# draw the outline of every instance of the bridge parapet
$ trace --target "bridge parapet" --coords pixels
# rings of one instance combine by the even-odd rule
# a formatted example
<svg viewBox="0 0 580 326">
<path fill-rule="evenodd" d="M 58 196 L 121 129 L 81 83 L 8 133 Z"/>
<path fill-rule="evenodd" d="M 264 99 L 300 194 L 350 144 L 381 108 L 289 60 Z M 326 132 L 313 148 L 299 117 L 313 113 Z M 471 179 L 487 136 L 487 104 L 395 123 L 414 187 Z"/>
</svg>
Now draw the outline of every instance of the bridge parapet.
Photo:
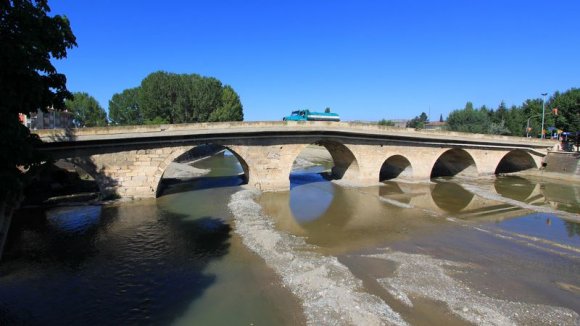
<svg viewBox="0 0 580 326">
<path fill-rule="evenodd" d="M 118 139 L 127 139 L 156 137 L 218 135 L 238 134 L 275 133 L 292 133 L 296 134 L 316 132 L 388 137 L 449 141 L 462 141 L 478 143 L 492 143 L 506 145 L 524 145 L 535 148 L 548 148 L 553 146 L 553 141 L 531 138 L 496 135 L 478 134 L 436 130 L 418 130 L 410 128 L 401 128 L 371 124 L 347 122 L 299 121 L 289 121 L 261 122 L 229 122 L 153 125 L 121 126 L 69 129 L 34 130 L 44 142 L 80 141 Z"/>
</svg>

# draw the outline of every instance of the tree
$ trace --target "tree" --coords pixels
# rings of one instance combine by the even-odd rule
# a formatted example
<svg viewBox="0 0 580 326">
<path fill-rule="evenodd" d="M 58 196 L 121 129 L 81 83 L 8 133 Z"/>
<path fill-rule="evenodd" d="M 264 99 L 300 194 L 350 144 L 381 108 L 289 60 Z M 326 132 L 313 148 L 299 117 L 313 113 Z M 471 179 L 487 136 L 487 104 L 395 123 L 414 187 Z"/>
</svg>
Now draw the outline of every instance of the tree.
<svg viewBox="0 0 580 326">
<path fill-rule="evenodd" d="M 218 109 L 212 112 L 210 116 L 208 121 L 214 122 L 219 121 L 243 121 L 243 111 L 241 102 L 239 97 L 230 85 L 226 85 L 222 91 L 221 105 Z"/>
<path fill-rule="evenodd" d="M 576 131 L 580 131 L 580 89 L 573 88 L 563 93 L 556 92 L 550 99 L 547 105 L 551 109 L 558 108 L 558 115 L 553 117 L 556 121 L 556 127 L 561 130 L 574 132 Z M 547 108 L 545 112 L 549 112 Z"/>
<path fill-rule="evenodd" d="M 139 100 L 139 106 L 142 111 L 142 115 L 145 120 L 150 120 L 160 119 L 169 123 L 175 123 L 177 113 L 174 109 L 178 94 L 174 84 L 171 79 L 173 76 L 166 72 L 159 71 L 149 75 L 142 81 L 138 98 Z"/>
<path fill-rule="evenodd" d="M 65 101 L 66 108 L 74 114 L 74 123 L 76 127 L 99 127 L 108 125 L 107 120 L 106 113 L 95 98 L 84 92 L 74 92 L 74 99 Z"/>
<path fill-rule="evenodd" d="M 439 122 L 444 122 L 444 120 L 442 115 L 441 113 L 439 120 Z"/>
<path fill-rule="evenodd" d="M 223 86 L 221 82 L 215 78 L 202 76 L 195 74 L 177 74 L 159 71 L 150 74 L 141 82 L 141 86 L 135 89 L 127 90 L 120 94 L 115 94 L 109 103 L 109 109 L 111 121 L 117 124 L 189 123 L 194 122 L 219 121 L 243 121 L 243 108 L 239 97 L 232 87 L 227 85 Z"/>
<path fill-rule="evenodd" d="M 0 171 L 0 203 L 6 202 L 7 196 L 20 196 L 25 176 L 18 167 L 25 169 L 38 167 L 47 158 L 34 148 L 40 143 L 40 139 L 19 122 L 18 114 L 27 114 L 52 107 L 56 109 L 64 109 L 64 100 L 72 96 L 66 87 L 66 77 L 58 72 L 50 60 L 66 58 L 67 50 L 77 45 L 67 18 L 60 16 L 48 16 L 50 9 L 46 0 L 32 0 L 11 1 L 1 0 L 0 5 Z"/>
<path fill-rule="evenodd" d="M 503 100 L 495 111 L 490 111 L 491 115 L 490 114 L 491 121 L 496 123 L 500 123 L 506 119 L 508 112 L 508 110 L 504 101 Z"/>
<path fill-rule="evenodd" d="M 463 110 L 455 110 L 450 113 L 447 119 L 447 125 L 449 130 L 454 131 L 477 133 L 488 133 L 489 130 L 490 120 L 488 113 L 483 108 L 479 110 L 474 109 L 472 103 L 468 102 Z"/>
<path fill-rule="evenodd" d="M 491 134 L 504 135 L 508 135 L 510 134 L 510 130 L 505 126 L 505 121 L 501 120 L 503 121 L 497 122 L 491 122 L 488 127 L 488 129 L 485 133 Z"/>
<path fill-rule="evenodd" d="M 211 77 L 201 77 L 197 75 L 191 75 L 190 82 L 188 90 L 189 100 L 192 110 L 192 117 L 186 122 L 202 122 L 209 121 L 209 118 L 212 112 L 216 110 L 220 107 L 222 98 L 222 85 L 220 81 Z"/>
<path fill-rule="evenodd" d="M 380 119 L 382 120 L 378 121 L 378 125 L 383 126 L 393 126 L 396 124 L 393 121 L 384 119 Z"/>
<path fill-rule="evenodd" d="M 523 110 L 514 105 L 507 111 L 505 122 L 505 126 L 509 131 L 509 135 L 518 136 L 524 136 L 526 133 L 525 127 L 526 119 L 524 116 Z"/>
<path fill-rule="evenodd" d="M 428 121 L 428 117 L 426 113 L 424 112 L 422 112 L 420 116 L 417 116 L 409 121 L 408 121 L 406 126 L 409 128 L 422 129 Z"/>
<path fill-rule="evenodd" d="M 123 92 L 114 94 L 109 102 L 109 115 L 110 123 L 114 125 L 138 125 L 143 124 L 143 116 L 142 116 L 138 101 L 140 87 L 123 90 Z"/>
</svg>

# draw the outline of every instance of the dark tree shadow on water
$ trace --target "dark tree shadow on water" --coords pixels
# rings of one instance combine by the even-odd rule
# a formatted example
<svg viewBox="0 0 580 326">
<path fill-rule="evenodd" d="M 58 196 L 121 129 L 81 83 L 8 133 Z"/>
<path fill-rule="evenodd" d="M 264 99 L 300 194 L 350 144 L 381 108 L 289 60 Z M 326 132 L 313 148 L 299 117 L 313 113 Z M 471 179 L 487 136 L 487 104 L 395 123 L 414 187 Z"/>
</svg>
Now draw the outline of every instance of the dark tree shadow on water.
<svg viewBox="0 0 580 326">
<path fill-rule="evenodd" d="M 151 205 L 129 205 L 129 207 L 108 207 L 105 215 L 116 216 L 101 223 L 85 233 L 66 235 L 64 231 L 47 228 L 33 232 L 29 230 L 20 246 L 38 246 L 26 249 L 29 255 L 22 257 L 11 257 L 0 269 L 0 324 L 13 325 L 167 325 L 186 312 L 189 306 L 217 281 L 216 275 L 205 272 L 209 262 L 229 254 L 231 227 L 218 218 L 206 217 L 190 220 L 185 216 L 158 210 Z M 30 243 L 25 241 L 44 236 L 44 241 Z M 142 215 L 150 216 L 143 223 L 137 222 Z M 39 252 L 35 258 L 29 254 L 35 250 Z M 43 232 L 51 235 L 32 235 Z M 69 254 L 58 253 L 58 249 Z"/>
</svg>

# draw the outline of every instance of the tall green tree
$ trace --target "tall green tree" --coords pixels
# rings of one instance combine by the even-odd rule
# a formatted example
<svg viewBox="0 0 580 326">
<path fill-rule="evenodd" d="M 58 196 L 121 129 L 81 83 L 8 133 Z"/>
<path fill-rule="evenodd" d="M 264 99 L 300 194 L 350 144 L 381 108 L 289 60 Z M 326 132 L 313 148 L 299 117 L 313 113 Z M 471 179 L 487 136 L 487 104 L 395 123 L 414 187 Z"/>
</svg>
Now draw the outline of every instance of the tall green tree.
<svg viewBox="0 0 580 326">
<path fill-rule="evenodd" d="M 74 123 L 76 127 L 100 127 L 105 126 L 108 124 L 105 110 L 100 105 L 96 99 L 85 92 L 75 92 L 73 100 L 65 100 L 66 109 L 73 113 L 74 117 Z"/>
<path fill-rule="evenodd" d="M 554 108 L 558 108 L 558 116 L 551 116 L 555 121 L 555 126 L 561 130 L 575 132 L 580 130 L 580 89 L 573 88 L 563 93 L 556 92 L 549 100 L 548 105 L 551 113 Z"/>
<path fill-rule="evenodd" d="M 172 77 L 168 72 L 158 71 L 147 76 L 141 83 L 139 95 L 139 107 L 141 108 L 143 117 L 145 121 L 151 121 L 156 119 L 165 123 L 176 123 L 176 117 L 177 113 L 174 109 L 176 105 L 178 95 L 171 79 Z"/>
<path fill-rule="evenodd" d="M 125 89 L 123 92 L 114 94 L 109 102 L 109 117 L 111 125 L 138 125 L 143 124 L 143 118 L 139 104 L 139 95 L 140 87 Z"/>
<path fill-rule="evenodd" d="M 504 120 L 504 125 L 508 114 L 508 110 L 506 105 L 504 101 L 503 100 L 495 111 L 492 111 L 492 113 L 490 117 L 492 122 L 496 123 L 500 123 Z"/>
<path fill-rule="evenodd" d="M 220 81 L 214 78 L 194 76 L 195 77 L 190 79 L 189 98 L 191 105 L 193 117 L 187 122 L 202 122 L 209 121 L 210 115 L 221 106 L 222 98 L 222 85 Z"/>
<path fill-rule="evenodd" d="M 210 115 L 209 120 L 210 122 L 223 121 L 243 121 L 243 111 L 242 104 L 238 95 L 230 85 L 225 85 L 222 91 L 221 99 L 221 103 L 219 107 L 214 111 Z"/>
<path fill-rule="evenodd" d="M 448 129 L 454 131 L 477 133 L 488 133 L 488 128 L 490 124 L 490 119 L 488 113 L 484 108 L 480 109 L 474 109 L 472 102 L 467 102 L 465 108 L 462 110 L 456 110 L 451 112 L 448 117 L 447 120 Z"/>
<path fill-rule="evenodd" d="M 525 125 L 525 118 L 523 112 L 523 110 L 518 107 L 513 105 L 508 111 L 505 117 L 505 126 L 509 131 L 509 135 L 518 136 L 523 136 L 526 134 Z"/>
<path fill-rule="evenodd" d="M 230 85 L 223 86 L 219 80 L 211 77 L 205 77 L 195 74 L 176 74 L 160 71 L 148 75 L 142 82 L 137 93 L 139 111 L 144 123 L 181 123 L 215 121 L 238 121 L 243 120 L 243 109 L 239 97 Z"/>
<path fill-rule="evenodd" d="M 17 1 L 1 0 L 0 7 L 0 204 L 4 202 L 8 196 L 20 195 L 25 176 L 18 167 L 34 168 L 47 158 L 34 149 L 40 143 L 40 139 L 19 122 L 18 115 L 37 111 L 38 109 L 45 110 L 50 107 L 57 109 L 64 109 L 64 100 L 72 96 L 66 87 L 66 76 L 57 72 L 52 60 L 66 58 L 67 50 L 77 45 L 67 17 L 57 16 L 49 16 L 50 9 L 46 0 L 21 0 Z"/>
</svg>

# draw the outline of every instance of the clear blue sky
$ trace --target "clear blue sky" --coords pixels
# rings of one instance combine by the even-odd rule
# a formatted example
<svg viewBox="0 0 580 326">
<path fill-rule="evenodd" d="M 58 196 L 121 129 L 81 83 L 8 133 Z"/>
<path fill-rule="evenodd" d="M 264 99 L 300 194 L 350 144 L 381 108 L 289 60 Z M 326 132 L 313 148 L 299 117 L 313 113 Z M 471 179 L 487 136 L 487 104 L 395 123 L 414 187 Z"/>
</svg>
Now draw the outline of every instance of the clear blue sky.
<svg viewBox="0 0 580 326">
<path fill-rule="evenodd" d="M 49 0 L 53 14 L 64 14 L 69 18 L 78 43 L 65 60 L 56 61 L 57 69 L 68 76 L 68 88 L 72 91 L 84 91 L 94 96 L 106 110 L 113 94 L 138 85 L 147 74 L 160 70 L 178 73 L 194 73 L 217 78 L 237 90 L 244 106 L 245 121 L 278 120 L 293 109 L 304 108 L 320 111 L 329 106 L 346 120 L 369 120 L 411 118 L 425 111 L 433 121 L 471 100 L 477 107 L 484 104 L 495 108 L 503 100 L 508 105 L 519 104 L 528 98 L 539 98 L 541 93 L 580 87 L 580 0 L 526 1 L 522 0 L 450 1 L 365 1 L 314 0 L 284 1 L 226 0 L 222 1 L 153 1 L 119 0 L 87 1 Z"/>
</svg>

